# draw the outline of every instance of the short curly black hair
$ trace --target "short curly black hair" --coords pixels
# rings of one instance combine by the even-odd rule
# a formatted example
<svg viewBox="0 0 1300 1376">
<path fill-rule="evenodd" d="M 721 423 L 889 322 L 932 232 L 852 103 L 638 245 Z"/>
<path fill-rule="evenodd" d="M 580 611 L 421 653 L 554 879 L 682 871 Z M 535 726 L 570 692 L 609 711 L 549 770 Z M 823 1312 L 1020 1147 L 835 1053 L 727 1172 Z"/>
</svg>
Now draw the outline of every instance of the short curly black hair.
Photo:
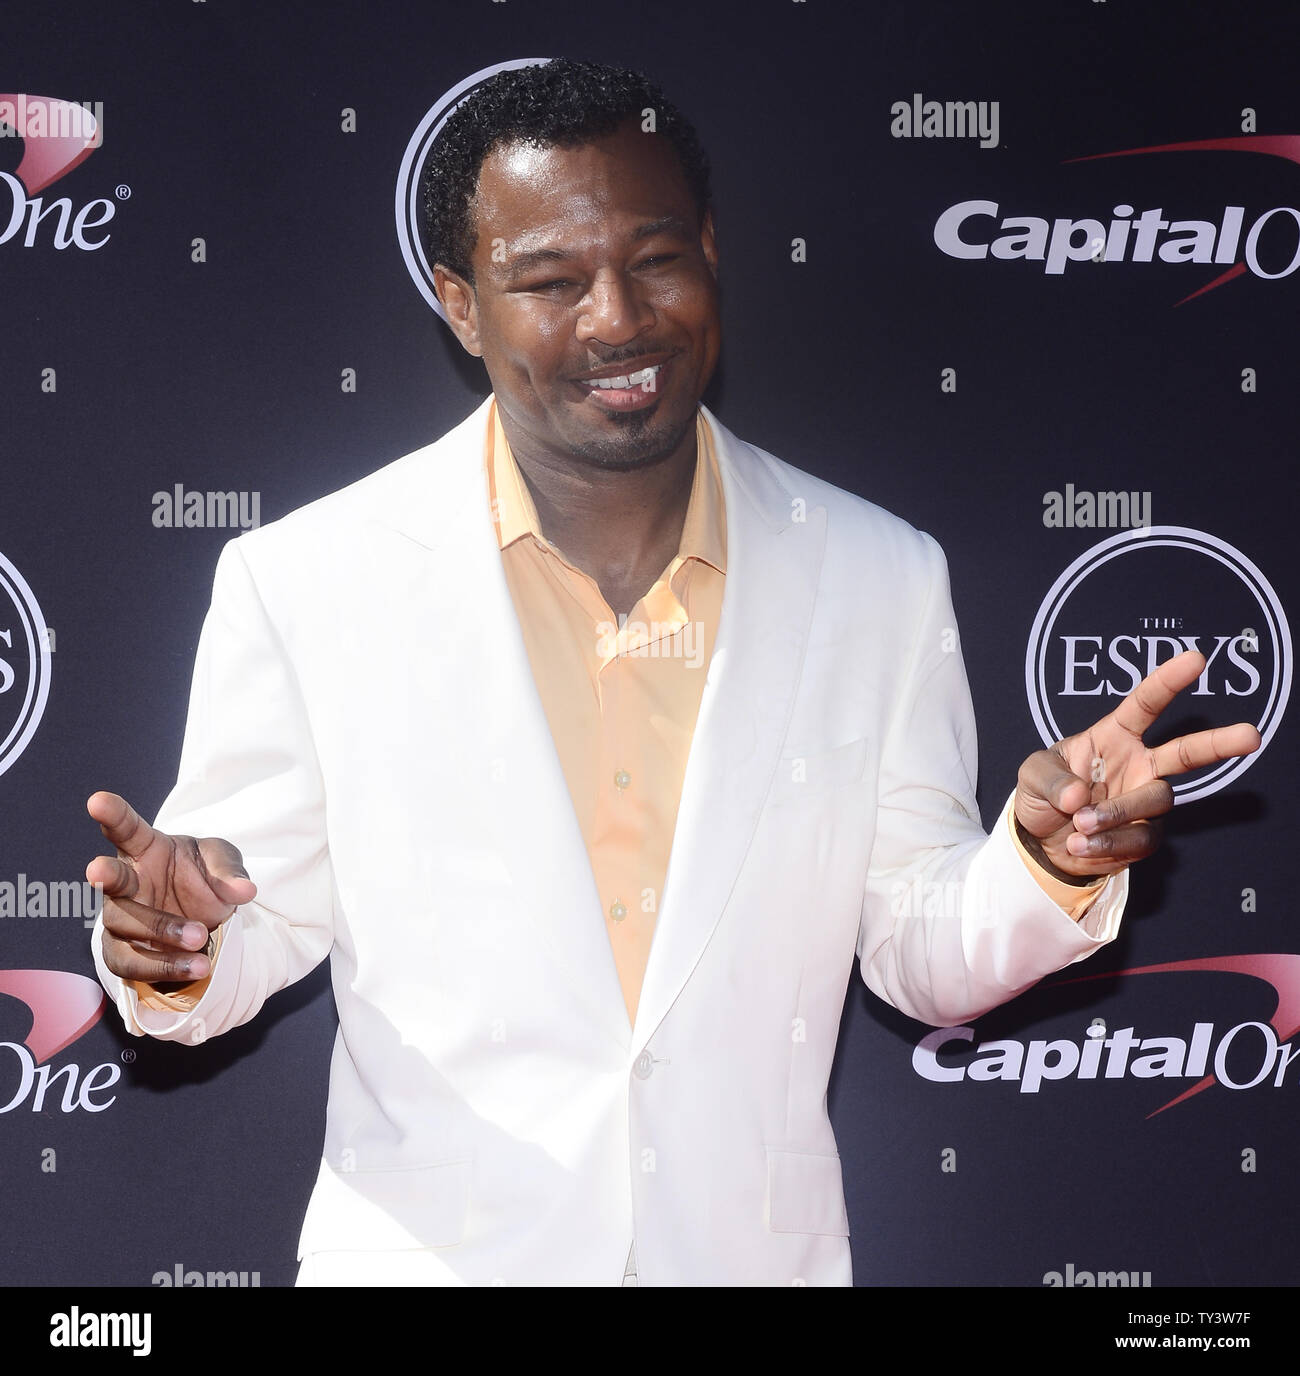
<svg viewBox="0 0 1300 1376">
<path fill-rule="evenodd" d="M 427 260 L 431 267 L 440 263 L 473 285 L 472 256 L 476 240 L 471 207 L 483 161 L 494 148 L 508 142 L 527 142 L 543 147 L 575 147 L 612 133 L 629 118 L 642 119 L 644 110 L 654 110 L 655 132 L 666 138 L 678 154 L 701 221 L 712 203 L 709 160 L 692 125 L 652 82 L 637 72 L 585 61 L 558 58 L 550 62 L 498 72 L 478 86 L 451 114 L 430 151 L 422 175 Z"/>
</svg>

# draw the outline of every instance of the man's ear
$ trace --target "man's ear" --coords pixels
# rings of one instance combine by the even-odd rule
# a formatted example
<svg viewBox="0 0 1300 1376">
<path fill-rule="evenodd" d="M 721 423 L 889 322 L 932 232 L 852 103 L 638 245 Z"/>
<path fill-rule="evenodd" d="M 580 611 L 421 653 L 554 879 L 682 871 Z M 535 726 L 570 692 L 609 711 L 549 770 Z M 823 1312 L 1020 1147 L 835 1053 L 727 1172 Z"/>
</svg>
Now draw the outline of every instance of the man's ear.
<svg viewBox="0 0 1300 1376">
<path fill-rule="evenodd" d="M 712 210 L 708 208 L 704 215 L 701 226 L 701 247 L 707 262 L 716 281 L 718 274 L 718 256 Z"/>
<path fill-rule="evenodd" d="M 433 270 L 435 292 L 445 312 L 449 324 L 464 349 L 474 357 L 483 357 L 480 339 L 477 300 L 473 287 L 463 278 L 439 263 Z"/>
</svg>

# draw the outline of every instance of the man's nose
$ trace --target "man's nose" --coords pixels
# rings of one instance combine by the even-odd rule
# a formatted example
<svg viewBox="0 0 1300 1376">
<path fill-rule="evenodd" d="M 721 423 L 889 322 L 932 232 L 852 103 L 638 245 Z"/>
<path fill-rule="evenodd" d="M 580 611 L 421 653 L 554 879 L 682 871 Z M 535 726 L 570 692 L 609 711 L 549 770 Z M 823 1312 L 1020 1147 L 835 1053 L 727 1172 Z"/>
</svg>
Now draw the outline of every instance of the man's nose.
<svg viewBox="0 0 1300 1376">
<path fill-rule="evenodd" d="M 653 311 L 633 279 L 624 274 L 608 273 L 597 277 L 581 307 L 577 327 L 578 339 L 584 342 L 594 340 L 612 346 L 624 345 L 641 333 L 653 320 Z"/>
</svg>

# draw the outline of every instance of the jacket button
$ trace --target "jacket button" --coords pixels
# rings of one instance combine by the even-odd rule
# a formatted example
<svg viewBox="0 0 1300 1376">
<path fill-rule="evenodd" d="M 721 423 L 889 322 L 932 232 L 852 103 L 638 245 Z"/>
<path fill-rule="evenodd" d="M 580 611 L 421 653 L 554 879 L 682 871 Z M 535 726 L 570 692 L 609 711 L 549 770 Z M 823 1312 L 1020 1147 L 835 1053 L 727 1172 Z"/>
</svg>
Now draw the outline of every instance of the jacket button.
<svg viewBox="0 0 1300 1376">
<path fill-rule="evenodd" d="M 636 1059 L 633 1066 L 634 1074 L 641 1079 L 647 1079 L 653 1074 L 653 1059 L 649 1051 L 643 1051 Z"/>
</svg>

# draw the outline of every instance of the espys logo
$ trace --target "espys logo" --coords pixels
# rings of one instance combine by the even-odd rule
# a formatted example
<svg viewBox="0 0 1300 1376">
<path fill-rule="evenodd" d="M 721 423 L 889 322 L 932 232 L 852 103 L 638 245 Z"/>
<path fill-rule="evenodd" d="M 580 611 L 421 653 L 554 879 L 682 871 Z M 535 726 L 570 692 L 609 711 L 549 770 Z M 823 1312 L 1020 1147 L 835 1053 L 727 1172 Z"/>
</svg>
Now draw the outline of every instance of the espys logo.
<svg viewBox="0 0 1300 1376">
<path fill-rule="evenodd" d="M 80 1109 L 93 1113 L 102 1112 L 116 1102 L 116 1094 L 104 1099 L 103 1094 L 121 1078 L 121 1067 L 109 1061 L 92 1067 L 84 1073 L 75 1061 L 52 1071 L 49 1060 L 77 1040 L 100 1020 L 106 1002 L 103 991 L 94 980 L 76 973 L 51 970 L 0 970 L 0 995 L 8 995 L 25 1005 L 31 1016 L 31 1026 L 23 1042 L 0 1041 L 0 1053 L 12 1052 L 17 1062 L 17 1076 L 10 1093 L 9 1071 L 0 1068 L 0 1115 L 28 1105 L 33 1112 L 41 1112 L 60 1089 L 59 1106 L 64 1114 Z"/>
<path fill-rule="evenodd" d="M 49 636 L 40 608 L 29 586 L 11 562 L 0 553 L 0 776 L 16 761 L 31 740 L 39 724 L 47 702 L 51 672 Z"/>
<path fill-rule="evenodd" d="M 0 139 L 21 138 L 24 145 L 22 157 L 14 173 L 0 171 L 0 183 L 9 191 L 10 203 L 7 215 L 0 197 L 0 245 L 17 242 L 30 249 L 45 241 L 59 251 L 71 247 L 90 252 L 103 247 L 111 237 L 104 229 L 117 213 L 114 199 L 96 198 L 75 209 L 70 197 L 55 198 L 47 205 L 41 193 L 81 164 L 103 141 L 103 102 L 81 104 L 55 98 L 22 94 L 0 94 Z M 128 200 L 131 188 L 120 184 L 114 191 L 115 200 Z"/>
<path fill-rule="evenodd" d="M 1277 999 L 1269 1021 L 1248 1020 L 1220 1030 L 1213 1022 L 1196 1021 L 1189 1036 L 1137 1036 L 1135 1026 L 1109 1030 L 1098 1021 L 1081 1040 L 1005 1039 L 975 1042 L 975 1029 L 968 1025 L 931 1031 L 916 1044 L 911 1061 L 917 1076 L 932 1082 L 1014 1082 L 1023 1094 L 1038 1094 L 1046 1081 L 1139 1079 L 1190 1080 L 1195 1082 L 1147 1115 L 1148 1120 L 1216 1085 L 1234 1091 L 1253 1090 L 1267 1083 L 1282 1089 L 1300 1052 L 1290 1041 L 1300 1030 L 1300 954 L 1253 954 L 1184 960 L 1056 981 L 1051 987 L 1147 975 L 1195 972 L 1250 976 L 1270 987 Z M 1300 1078 L 1292 1071 L 1292 1086 Z"/>
<path fill-rule="evenodd" d="M 432 266 L 428 261 L 424 246 L 422 194 L 422 172 L 430 152 L 449 116 L 477 87 L 498 72 L 548 63 L 550 58 L 511 59 L 479 70 L 443 94 L 426 113 L 410 138 L 401 163 L 396 189 L 395 208 L 397 235 L 407 270 L 426 303 L 445 321 L 446 317 L 434 291 Z"/>
<path fill-rule="evenodd" d="M 1227 205 L 1215 210 L 1213 219 L 1172 219 L 1160 205 L 1138 211 L 1129 203 L 1113 205 L 1107 225 L 1097 218 L 1042 217 L 1015 212 L 1006 216 L 998 202 L 976 199 L 955 203 L 940 214 L 934 228 L 934 244 L 949 257 L 971 260 L 1023 260 L 1041 263 L 1046 274 L 1063 275 L 1069 263 L 1162 263 L 1212 265 L 1225 269 L 1174 304 L 1181 305 L 1248 272 L 1259 278 L 1271 280 L 1288 277 L 1300 267 L 1300 209 L 1283 205 L 1256 212 L 1247 227 L 1245 206 Z M 1249 135 L 1132 148 L 1065 160 L 1069 163 L 1178 152 L 1213 153 L 1229 152 L 1271 156 L 1300 165 L 1300 135 Z"/>
<path fill-rule="evenodd" d="M 1163 662 L 1187 650 L 1200 650 L 1207 662 L 1199 681 L 1179 698 L 1180 710 L 1202 712 L 1211 726 L 1252 719 L 1262 737 L 1259 751 L 1180 778 L 1172 784 L 1176 803 L 1203 797 L 1226 786 L 1258 761 L 1278 728 L 1289 698 L 1292 674 L 1292 647 L 1288 622 L 1276 593 L 1257 566 L 1237 549 L 1211 534 L 1183 527 L 1158 526 L 1122 532 L 1088 549 L 1060 575 L 1042 602 L 1030 633 L 1025 662 L 1025 685 L 1033 718 L 1045 746 L 1084 729 Z M 1140 606 L 1135 607 L 1134 589 L 1141 589 Z"/>
</svg>

